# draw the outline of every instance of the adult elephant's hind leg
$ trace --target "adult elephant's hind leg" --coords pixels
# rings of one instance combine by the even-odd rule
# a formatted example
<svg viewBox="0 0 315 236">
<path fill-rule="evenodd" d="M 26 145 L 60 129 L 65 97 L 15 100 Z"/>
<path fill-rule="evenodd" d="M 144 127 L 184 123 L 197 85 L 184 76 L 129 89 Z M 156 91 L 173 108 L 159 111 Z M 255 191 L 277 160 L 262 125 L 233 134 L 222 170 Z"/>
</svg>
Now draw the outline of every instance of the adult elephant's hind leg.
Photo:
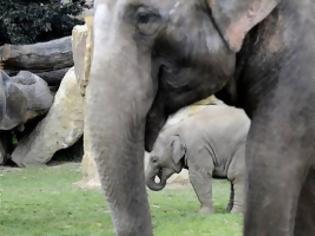
<svg viewBox="0 0 315 236">
<path fill-rule="evenodd" d="M 313 169 L 311 170 L 310 170 L 301 192 L 299 200 L 297 213 L 295 227 L 294 236 L 302 236 L 315 235 L 315 170 Z"/>
<path fill-rule="evenodd" d="M 251 129 L 248 138 L 246 157 L 246 161 L 248 172 L 247 203 L 247 207 L 245 217 L 245 236 L 293 236 L 295 218 L 298 199 L 305 176 L 308 161 L 303 159 L 302 151 L 300 144 L 301 140 L 294 135 L 295 129 L 290 123 L 287 116 L 278 117 L 268 116 L 265 114 L 253 119 Z"/>
</svg>

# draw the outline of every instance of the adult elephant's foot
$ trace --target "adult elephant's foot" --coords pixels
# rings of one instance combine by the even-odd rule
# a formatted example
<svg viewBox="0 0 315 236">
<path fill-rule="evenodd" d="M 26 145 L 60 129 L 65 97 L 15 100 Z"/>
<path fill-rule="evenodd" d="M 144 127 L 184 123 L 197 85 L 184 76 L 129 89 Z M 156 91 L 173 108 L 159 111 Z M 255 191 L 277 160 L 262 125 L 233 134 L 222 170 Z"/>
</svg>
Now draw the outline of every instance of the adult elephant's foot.
<svg viewBox="0 0 315 236">
<path fill-rule="evenodd" d="M 213 207 L 211 206 L 202 206 L 199 211 L 200 214 L 211 214 L 215 213 L 215 211 Z"/>
</svg>

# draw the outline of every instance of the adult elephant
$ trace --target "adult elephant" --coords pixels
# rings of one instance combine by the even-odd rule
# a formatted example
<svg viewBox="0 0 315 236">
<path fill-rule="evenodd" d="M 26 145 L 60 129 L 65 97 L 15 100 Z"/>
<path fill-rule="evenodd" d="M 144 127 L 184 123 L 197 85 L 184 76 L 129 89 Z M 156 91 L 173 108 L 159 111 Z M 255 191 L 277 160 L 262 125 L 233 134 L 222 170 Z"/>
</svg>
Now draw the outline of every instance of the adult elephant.
<svg viewBox="0 0 315 236">
<path fill-rule="evenodd" d="M 86 136 L 95 155 L 101 179 L 112 213 L 117 236 L 152 235 L 150 216 L 144 181 L 143 164 L 144 146 L 150 150 L 167 116 L 179 108 L 216 92 L 227 101 L 244 108 L 252 120 L 248 140 L 246 158 L 249 171 L 248 175 L 247 208 L 244 231 L 245 236 L 298 236 L 315 235 L 315 191 L 313 166 L 315 153 L 315 47 L 315 3 L 311 0 L 236 0 L 232 1 L 216 0 L 120 0 L 116 1 L 98 0 L 96 4 L 94 34 L 94 55 L 90 83 L 87 90 Z"/>
</svg>

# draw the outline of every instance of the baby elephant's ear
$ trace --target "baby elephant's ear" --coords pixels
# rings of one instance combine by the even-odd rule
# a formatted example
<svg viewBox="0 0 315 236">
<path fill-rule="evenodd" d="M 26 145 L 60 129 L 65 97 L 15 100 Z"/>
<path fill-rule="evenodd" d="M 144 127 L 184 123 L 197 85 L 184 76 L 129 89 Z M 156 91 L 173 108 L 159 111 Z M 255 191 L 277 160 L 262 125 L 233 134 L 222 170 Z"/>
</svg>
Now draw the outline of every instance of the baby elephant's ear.
<svg viewBox="0 0 315 236">
<path fill-rule="evenodd" d="M 211 10 L 214 20 L 222 35 L 228 44 L 231 50 L 238 52 L 241 48 L 244 39 L 247 33 L 256 25 L 269 15 L 278 4 L 280 0 L 207 0 L 209 6 Z"/>
<path fill-rule="evenodd" d="M 172 154 L 172 158 L 175 164 L 178 164 L 184 156 L 186 151 L 186 149 L 184 145 L 181 141 L 179 137 L 180 136 L 173 136 L 171 139 L 170 143 L 171 147 Z"/>
</svg>

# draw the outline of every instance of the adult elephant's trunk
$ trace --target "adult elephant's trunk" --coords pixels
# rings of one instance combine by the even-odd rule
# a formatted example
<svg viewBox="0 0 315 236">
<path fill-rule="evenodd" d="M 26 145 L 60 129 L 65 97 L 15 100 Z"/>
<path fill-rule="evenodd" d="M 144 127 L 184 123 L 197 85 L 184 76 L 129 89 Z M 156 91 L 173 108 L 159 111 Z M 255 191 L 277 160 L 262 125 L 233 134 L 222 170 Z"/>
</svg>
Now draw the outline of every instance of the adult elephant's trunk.
<svg viewBox="0 0 315 236">
<path fill-rule="evenodd" d="M 101 5 L 96 8 L 94 35 L 94 52 L 91 76 L 86 95 L 86 107 L 85 130 L 86 147 L 92 151 L 96 161 L 101 182 L 106 194 L 112 213 L 113 222 L 115 226 L 117 235 L 121 236 L 132 235 L 138 235 L 147 236 L 152 235 L 152 229 L 148 203 L 145 189 L 144 162 L 144 136 L 146 120 L 146 116 L 155 96 L 151 75 L 151 55 L 144 50 L 139 49 L 133 38 L 129 38 L 124 29 L 114 26 L 109 29 L 105 29 L 109 19 L 105 15 L 105 6 Z"/>
</svg>

